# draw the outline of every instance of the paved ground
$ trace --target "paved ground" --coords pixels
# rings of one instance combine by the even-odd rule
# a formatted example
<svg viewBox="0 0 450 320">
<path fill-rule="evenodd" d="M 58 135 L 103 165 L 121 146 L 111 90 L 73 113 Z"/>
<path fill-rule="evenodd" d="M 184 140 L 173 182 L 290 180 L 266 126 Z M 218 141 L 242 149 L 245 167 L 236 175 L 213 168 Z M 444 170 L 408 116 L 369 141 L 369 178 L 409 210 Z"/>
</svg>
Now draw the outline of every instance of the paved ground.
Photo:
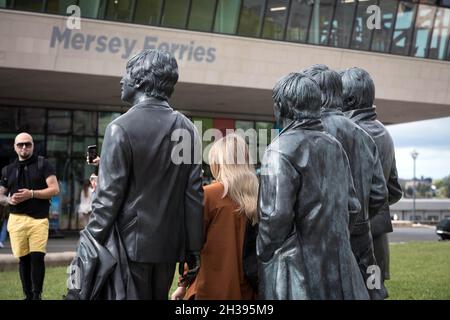
<svg viewBox="0 0 450 320">
<path fill-rule="evenodd" d="M 435 227 L 424 226 L 422 227 L 409 227 L 395 228 L 393 233 L 388 234 L 389 242 L 399 242 L 422 241 L 436 241 L 440 238 L 436 235 L 436 231 Z"/>
</svg>

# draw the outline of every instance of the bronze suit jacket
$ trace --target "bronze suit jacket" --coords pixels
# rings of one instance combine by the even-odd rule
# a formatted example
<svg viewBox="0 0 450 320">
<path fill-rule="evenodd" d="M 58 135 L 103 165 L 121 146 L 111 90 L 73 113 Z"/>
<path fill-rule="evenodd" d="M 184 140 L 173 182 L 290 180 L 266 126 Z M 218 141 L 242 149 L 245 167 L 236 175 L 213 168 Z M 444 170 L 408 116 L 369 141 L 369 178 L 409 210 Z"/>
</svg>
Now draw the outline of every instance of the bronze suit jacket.
<svg viewBox="0 0 450 320">
<path fill-rule="evenodd" d="M 93 202 L 91 218 L 86 229 L 99 244 L 104 244 L 113 224 L 116 223 L 128 257 L 132 261 L 146 263 L 172 263 L 183 261 L 188 251 L 200 251 L 203 243 L 203 195 L 201 175 L 201 163 L 195 163 L 194 154 L 202 150 L 193 148 L 200 143 L 196 128 L 188 118 L 171 108 L 167 102 L 153 98 L 134 106 L 127 112 L 109 124 L 106 130 L 102 147 L 98 183 L 97 195 Z M 186 134 L 183 152 L 191 153 L 190 163 L 176 164 L 172 158 L 172 154 L 179 144 L 179 135 L 172 136 L 177 129 L 182 129 Z"/>
</svg>

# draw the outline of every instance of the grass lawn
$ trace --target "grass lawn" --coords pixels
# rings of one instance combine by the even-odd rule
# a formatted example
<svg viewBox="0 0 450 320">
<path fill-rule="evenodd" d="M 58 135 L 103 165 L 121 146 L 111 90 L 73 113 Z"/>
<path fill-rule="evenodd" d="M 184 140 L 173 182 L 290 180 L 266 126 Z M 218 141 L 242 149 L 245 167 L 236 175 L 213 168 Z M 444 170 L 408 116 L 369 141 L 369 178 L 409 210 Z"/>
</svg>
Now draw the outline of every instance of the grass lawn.
<svg viewBox="0 0 450 320">
<path fill-rule="evenodd" d="M 386 284 L 390 293 L 390 299 L 396 300 L 399 299 L 446 299 L 450 300 L 450 241 L 443 242 L 413 242 L 402 244 L 391 244 L 391 279 Z M 60 300 L 62 296 L 66 291 L 66 267 L 59 267 L 57 268 L 47 268 L 44 288 L 43 299 L 49 299 Z M 22 299 L 22 291 L 18 272 L 0 272 L 0 300 L 11 299 Z M 174 279 L 171 292 L 175 289 L 176 283 L 176 279 Z"/>
<path fill-rule="evenodd" d="M 413 300 L 438 299 L 450 300 L 450 241 L 439 241 L 434 242 L 425 242 L 395 243 L 390 245 L 391 255 L 391 280 L 387 281 L 386 285 L 389 291 L 390 299 Z"/>
</svg>

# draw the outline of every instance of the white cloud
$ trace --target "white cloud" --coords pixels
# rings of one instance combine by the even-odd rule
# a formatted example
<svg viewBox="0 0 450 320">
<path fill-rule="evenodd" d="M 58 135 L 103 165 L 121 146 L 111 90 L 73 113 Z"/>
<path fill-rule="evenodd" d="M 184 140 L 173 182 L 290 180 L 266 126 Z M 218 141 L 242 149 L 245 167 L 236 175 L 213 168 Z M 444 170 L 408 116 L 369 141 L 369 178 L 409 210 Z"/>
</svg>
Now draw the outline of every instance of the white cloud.
<svg viewBox="0 0 450 320">
<path fill-rule="evenodd" d="M 416 176 L 419 177 L 423 176 L 435 179 L 450 175 L 450 117 L 437 119 L 421 121 L 401 124 L 388 126 L 386 127 L 392 136 L 394 143 L 396 152 L 397 166 L 399 177 L 409 179 L 413 178 L 413 160 L 410 154 L 413 149 L 417 150 L 419 154 L 416 160 Z"/>
<path fill-rule="evenodd" d="M 419 154 L 416 160 L 416 177 L 422 177 L 420 176 L 429 177 L 436 179 L 441 178 L 450 174 L 450 149 L 438 150 L 440 149 L 426 148 L 415 148 Z M 398 174 L 400 178 L 407 179 L 411 179 L 413 176 L 413 160 L 411 156 L 411 152 L 414 148 L 407 148 L 396 148 L 396 158 Z"/>
</svg>

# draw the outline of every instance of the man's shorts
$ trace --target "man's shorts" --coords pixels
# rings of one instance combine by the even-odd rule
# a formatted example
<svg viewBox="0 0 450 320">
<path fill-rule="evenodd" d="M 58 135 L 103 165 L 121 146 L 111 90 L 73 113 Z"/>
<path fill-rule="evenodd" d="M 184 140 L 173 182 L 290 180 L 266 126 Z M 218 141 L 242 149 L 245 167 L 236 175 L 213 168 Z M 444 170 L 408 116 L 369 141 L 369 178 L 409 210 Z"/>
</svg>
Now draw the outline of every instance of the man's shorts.
<svg viewBox="0 0 450 320">
<path fill-rule="evenodd" d="M 13 214 L 11 213 L 9 217 L 7 228 L 10 236 L 10 241 L 12 249 L 13 255 L 18 258 L 26 255 L 32 252 L 41 252 L 46 253 L 46 247 L 48 239 L 49 226 L 49 222 L 47 218 L 41 219 L 36 219 L 24 214 Z"/>
</svg>

